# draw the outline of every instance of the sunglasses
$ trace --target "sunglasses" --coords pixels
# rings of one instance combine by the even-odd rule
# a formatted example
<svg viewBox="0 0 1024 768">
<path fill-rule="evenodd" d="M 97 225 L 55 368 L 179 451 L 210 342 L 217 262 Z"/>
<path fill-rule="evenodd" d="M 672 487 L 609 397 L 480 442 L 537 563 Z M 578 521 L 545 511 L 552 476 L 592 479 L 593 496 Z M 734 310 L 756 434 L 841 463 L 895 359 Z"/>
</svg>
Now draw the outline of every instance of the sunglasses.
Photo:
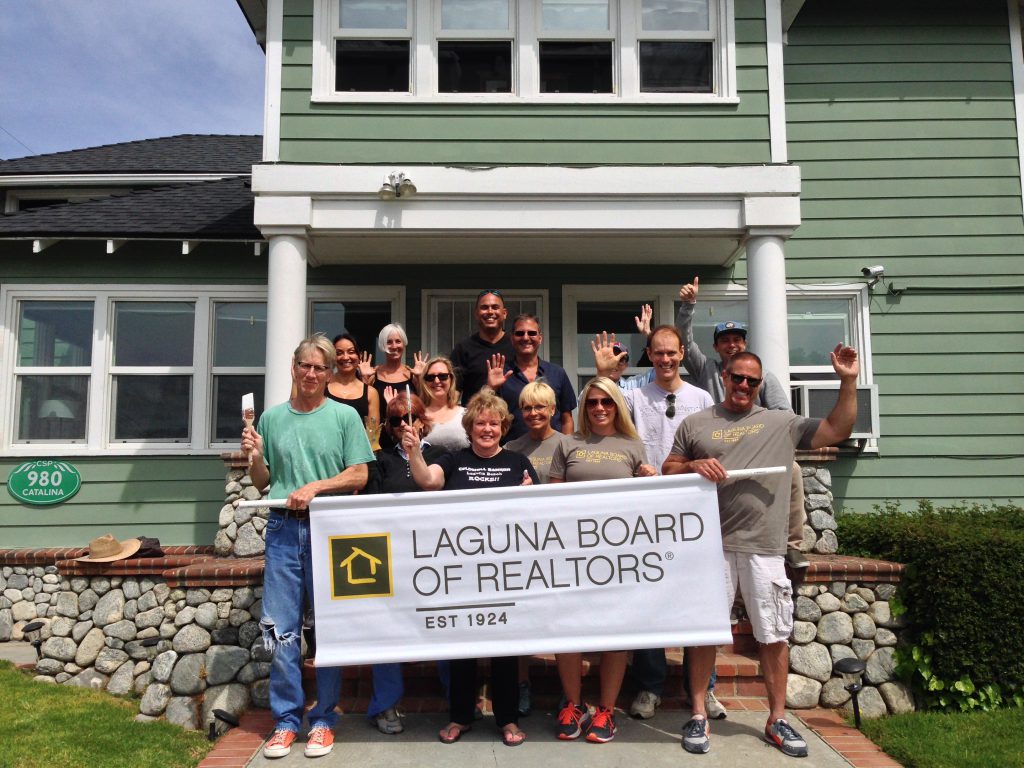
<svg viewBox="0 0 1024 768">
<path fill-rule="evenodd" d="M 539 331 L 531 330 L 515 330 L 512 334 L 516 337 L 522 337 L 527 336 L 531 338 L 539 337 Z"/>
<path fill-rule="evenodd" d="M 667 394 L 666 399 L 667 405 L 665 414 L 668 419 L 674 418 L 676 411 L 675 405 L 676 395 L 674 394 Z"/>
<path fill-rule="evenodd" d="M 443 382 L 448 381 L 451 377 L 451 373 L 436 373 L 432 374 L 426 374 L 422 377 L 427 383 L 432 383 L 436 380 Z"/>
<path fill-rule="evenodd" d="M 493 289 L 486 289 L 479 292 L 477 296 L 477 302 L 481 298 L 488 295 L 494 295 L 500 298 L 503 298 L 502 294 L 499 290 Z"/>
<path fill-rule="evenodd" d="M 396 429 L 402 425 L 407 423 L 407 416 L 389 416 L 388 419 L 388 424 L 392 429 Z M 414 419 L 416 418 L 414 415 Z"/>
<path fill-rule="evenodd" d="M 762 380 L 761 378 L 730 373 L 729 376 L 734 385 L 739 385 L 745 381 L 750 388 L 755 388 L 761 384 Z"/>
<path fill-rule="evenodd" d="M 605 408 L 610 408 L 615 407 L 615 401 L 609 397 L 603 397 L 599 398 L 587 398 L 585 402 L 586 406 L 592 408 L 596 407 L 599 405 Z"/>
</svg>

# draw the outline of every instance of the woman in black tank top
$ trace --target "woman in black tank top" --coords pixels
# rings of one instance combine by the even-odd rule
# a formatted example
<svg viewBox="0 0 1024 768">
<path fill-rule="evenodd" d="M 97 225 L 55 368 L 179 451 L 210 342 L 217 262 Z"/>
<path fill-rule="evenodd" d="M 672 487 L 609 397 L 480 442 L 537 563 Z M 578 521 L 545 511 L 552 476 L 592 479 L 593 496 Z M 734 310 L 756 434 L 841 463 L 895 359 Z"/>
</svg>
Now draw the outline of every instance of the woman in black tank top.
<svg viewBox="0 0 1024 768">
<path fill-rule="evenodd" d="M 375 420 L 379 419 L 380 405 L 377 391 L 359 379 L 358 374 L 360 359 L 360 351 L 354 338 L 347 333 L 335 336 L 334 343 L 337 359 L 337 370 L 325 390 L 325 395 L 332 400 L 353 407 L 365 425 L 369 426 L 367 419 L 372 416 Z"/>
</svg>

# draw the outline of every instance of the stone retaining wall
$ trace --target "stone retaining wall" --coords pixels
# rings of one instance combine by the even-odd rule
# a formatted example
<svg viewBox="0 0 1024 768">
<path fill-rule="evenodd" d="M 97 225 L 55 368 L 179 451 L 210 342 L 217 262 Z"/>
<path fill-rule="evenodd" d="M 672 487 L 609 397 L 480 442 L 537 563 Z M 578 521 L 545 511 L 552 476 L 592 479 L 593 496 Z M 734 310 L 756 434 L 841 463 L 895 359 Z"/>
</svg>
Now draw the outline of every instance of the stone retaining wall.
<svg viewBox="0 0 1024 768">
<path fill-rule="evenodd" d="M 0 589 L 4 595 L 0 610 L 0 640 L 42 640 L 35 679 L 141 697 L 139 720 L 163 716 L 182 727 L 206 729 L 216 708 L 239 714 L 251 705 L 269 706 L 269 654 L 265 651 L 258 623 L 261 613 L 262 561 L 224 561 L 191 548 L 166 547 L 166 556 L 88 565 L 66 559 L 84 554 L 84 550 L 6 551 L 0 560 L 24 562 L 0 568 Z M 24 626 L 37 619 L 43 622 L 42 629 L 25 637 Z"/>
</svg>

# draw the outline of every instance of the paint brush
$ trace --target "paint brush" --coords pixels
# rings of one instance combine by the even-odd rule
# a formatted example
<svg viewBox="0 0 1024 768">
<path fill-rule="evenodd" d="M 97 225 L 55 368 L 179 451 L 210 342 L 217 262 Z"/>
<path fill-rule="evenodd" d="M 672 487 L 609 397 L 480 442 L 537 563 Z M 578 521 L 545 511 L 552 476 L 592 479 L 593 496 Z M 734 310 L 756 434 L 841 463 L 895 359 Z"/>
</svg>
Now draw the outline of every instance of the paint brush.
<svg viewBox="0 0 1024 768">
<path fill-rule="evenodd" d="M 243 422 L 246 427 L 252 427 L 255 419 L 254 402 L 254 393 L 248 393 L 243 395 L 242 400 L 242 418 Z M 252 451 L 248 456 L 248 461 L 251 468 L 252 463 Z"/>
</svg>

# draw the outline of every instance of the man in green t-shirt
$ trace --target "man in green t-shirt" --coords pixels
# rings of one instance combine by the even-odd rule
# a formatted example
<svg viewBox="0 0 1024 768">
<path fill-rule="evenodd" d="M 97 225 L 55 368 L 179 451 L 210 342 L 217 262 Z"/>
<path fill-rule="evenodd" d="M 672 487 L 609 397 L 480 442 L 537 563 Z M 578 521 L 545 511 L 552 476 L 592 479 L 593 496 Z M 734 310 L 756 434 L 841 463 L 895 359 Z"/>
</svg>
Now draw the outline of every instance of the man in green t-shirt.
<svg viewBox="0 0 1024 768">
<path fill-rule="evenodd" d="M 302 724 L 305 697 L 302 686 L 300 641 L 303 612 L 307 599 L 312 603 L 313 583 L 308 504 L 319 495 L 340 495 L 363 489 L 368 479 L 368 463 L 375 460 L 362 423 L 354 408 L 325 398 L 325 390 L 335 365 L 335 348 L 325 336 L 318 334 L 301 342 L 292 356 L 293 394 L 289 401 L 265 410 L 256 429 L 245 427 L 240 447 L 251 459 L 250 476 L 254 487 L 261 489 L 270 484 L 270 499 L 284 500 L 281 507 L 273 507 L 265 529 L 266 537 L 262 629 L 265 644 L 272 653 L 270 676 L 270 703 L 276 730 L 262 750 L 268 759 L 287 756 Z M 340 668 L 317 667 L 317 702 L 308 714 L 310 729 L 304 753 L 308 757 L 327 755 L 333 747 L 333 729 L 339 717 L 334 710 L 340 694 Z"/>
<path fill-rule="evenodd" d="M 785 562 L 790 481 L 788 472 L 737 479 L 728 477 L 731 470 L 792 466 L 795 449 L 820 448 L 849 438 L 857 413 L 856 388 L 859 366 L 856 350 L 838 344 L 831 355 L 832 365 L 841 382 L 837 403 L 825 420 L 807 419 L 787 411 L 766 409 L 755 404 L 764 375 L 760 359 L 750 352 L 739 352 L 726 362 L 722 375 L 725 397 L 721 403 L 687 418 L 679 428 L 672 450 L 663 465 L 662 474 L 696 473 L 718 485 L 719 506 L 726 571 L 728 606 L 732 604 L 738 586 L 750 618 L 760 657 L 770 708 L 764 738 L 790 756 L 807 756 L 807 744 L 785 719 L 785 702 L 789 660 L 788 639 L 793 627 L 792 585 L 786 575 Z M 704 753 L 710 749 L 708 722 L 703 700 L 717 649 L 713 646 L 689 648 L 693 717 L 684 727 L 683 746 L 689 752 Z"/>
</svg>

